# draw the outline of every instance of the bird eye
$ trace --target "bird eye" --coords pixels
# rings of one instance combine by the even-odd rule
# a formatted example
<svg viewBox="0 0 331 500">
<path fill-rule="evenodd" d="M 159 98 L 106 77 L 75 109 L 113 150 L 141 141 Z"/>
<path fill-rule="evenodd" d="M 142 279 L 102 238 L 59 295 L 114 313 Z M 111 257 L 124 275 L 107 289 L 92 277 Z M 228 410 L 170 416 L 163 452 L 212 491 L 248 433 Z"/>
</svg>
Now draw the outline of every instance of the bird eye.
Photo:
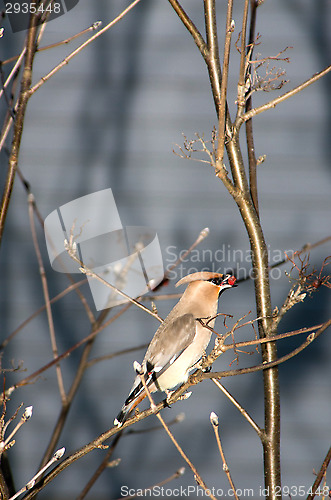
<svg viewBox="0 0 331 500">
<path fill-rule="evenodd" d="M 215 278 L 208 280 L 208 281 L 218 286 L 221 285 L 222 281 L 220 278 Z"/>
</svg>

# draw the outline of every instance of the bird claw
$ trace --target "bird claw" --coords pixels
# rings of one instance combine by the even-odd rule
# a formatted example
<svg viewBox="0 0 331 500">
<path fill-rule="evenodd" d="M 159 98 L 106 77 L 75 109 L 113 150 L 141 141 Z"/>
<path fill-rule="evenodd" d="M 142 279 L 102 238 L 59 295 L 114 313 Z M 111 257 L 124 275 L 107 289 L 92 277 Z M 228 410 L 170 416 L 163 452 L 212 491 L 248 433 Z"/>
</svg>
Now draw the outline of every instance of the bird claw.
<svg viewBox="0 0 331 500">
<path fill-rule="evenodd" d="M 207 358 L 206 354 L 204 353 L 201 359 L 195 364 L 193 368 L 198 369 L 205 373 L 209 373 L 212 369 L 212 365 L 205 367 L 203 367 L 203 365 L 205 362 Z"/>
<path fill-rule="evenodd" d="M 175 391 L 176 390 L 172 391 L 166 390 L 168 391 L 165 391 L 167 395 L 167 397 L 165 401 L 166 406 L 169 407 L 171 406 L 169 401 L 171 397 L 175 392 Z M 191 396 L 192 392 L 193 391 L 188 391 L 190 392 L 186 392 L 180 396 L 179 396 L 178 400 L 182 401 L 187 399 Z"/>
<path fill-rule="evenodd" d="M 207 373 L 211 372 L 212 368 L 211 364 L 210 366 L 207 366 L 206 368 L 202 368 L 200 369 L 204 372 L 202 373 Z"/>
<path fill-rule="evenodd" d="M 165 402 L 166 406 L 170 408 L 171 405 L 170 405 L 169 401 L 172 395 L 175 391 L 166 390 L 165 393 L 166 393 L 166 397 Z"/>
</svg>

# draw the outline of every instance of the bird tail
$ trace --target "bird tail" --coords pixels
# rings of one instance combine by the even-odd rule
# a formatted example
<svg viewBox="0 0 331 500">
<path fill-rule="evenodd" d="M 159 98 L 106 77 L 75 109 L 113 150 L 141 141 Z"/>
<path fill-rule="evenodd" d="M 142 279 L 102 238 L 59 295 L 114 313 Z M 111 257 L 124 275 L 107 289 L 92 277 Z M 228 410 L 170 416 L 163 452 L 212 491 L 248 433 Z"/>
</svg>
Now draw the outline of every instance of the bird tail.
<svg viewBox="0 0 331 500">
<path fill-rule="evenodd" d="M 127 418 L 129 414 L 146 396 L 146 393 L 143 384 L 137 376 L 133 388 L 121 409 L 120 413 L 118 415 L 114 420 L 114 426 L 121 427 Z M 147 372 L 144 374 L 146 386 L 150 386 L 153 381 L 156 383 L 156 379 L 155 374 L 154 367 L 151 363 L 147 363 Z M 139 371 L 141 368 L 139 364 Z M 156 389 L 152 390 L 152 393 Z M 135 366 L 135 361 L 134 366 Z"/>
<path fill-rule="evenodd" d="M 128 417 L 129 415 L 146 396 L 146 392 L 144 392 L 140 394 L 133 400 L 129 397 L 125 402 L 116 418 L 114 420 L 114 426 L 119 427 L 121 427 L 124 423 Z"/>
<path fill-rule="evenodd" d="M 125 421 L 129 412 L 129 408 L 126 408 L 124 404 L 120 412 L 114 420 L 114 422 L 113 422 L 115 427 L 121 427 Z"/>
</svg>

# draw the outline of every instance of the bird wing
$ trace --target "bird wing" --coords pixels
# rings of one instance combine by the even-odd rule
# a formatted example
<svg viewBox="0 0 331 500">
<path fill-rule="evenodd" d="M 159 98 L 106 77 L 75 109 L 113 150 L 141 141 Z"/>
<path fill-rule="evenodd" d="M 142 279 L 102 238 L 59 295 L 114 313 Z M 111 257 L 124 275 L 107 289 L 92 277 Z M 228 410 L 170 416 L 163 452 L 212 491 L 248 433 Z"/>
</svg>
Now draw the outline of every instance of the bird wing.
<svg viewBox="0 0 331 500">
<path fill-rule="evenodd" d="M 142 365 L 144 372 L 147 387 L 154 382 L 157 384 L 157 378 L 166 371 L 169 366 L 175 361 L 192 342 L 196 332 L 196 320 L 192 314 L 185 314 L 166 324 L 164 322 L 158 330 L 152 340 L 147 351 Z M 137 398 L 143 390 L 143 386 L 139 377 L 137 377 L 133 387 L 125 403 L 127 405 Z"/>
<path fill-rule="evenodd" d="M 148 372 L 152 368 L 159 375 L 165 371 L 169 365 L 171 365 L 192 342 L 196 332 L 196 320 L 192 314 L 187 313 L 166 324 L 161 325 L 161 326 L 152 340 L 150 345 L 146 353 L 143 364 L 146 364 L 147 370 Z"/>
</svg>

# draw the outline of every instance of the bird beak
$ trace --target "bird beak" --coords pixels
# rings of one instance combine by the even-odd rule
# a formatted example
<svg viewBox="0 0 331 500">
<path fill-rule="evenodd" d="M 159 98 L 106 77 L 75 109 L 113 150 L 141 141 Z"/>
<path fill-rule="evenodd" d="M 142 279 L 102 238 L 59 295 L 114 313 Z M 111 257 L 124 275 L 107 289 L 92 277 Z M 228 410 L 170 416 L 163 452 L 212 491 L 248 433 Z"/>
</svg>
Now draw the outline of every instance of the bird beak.
<svg viewBox="0 0 331 500">
<path fill-rule="evenodd" d="M 238 286 L 236 283 L 236 277 L 232 275 L 228 274 L 227 274 L 224 280 L 222 281 L 220 286 L 226 288 L 236 287 Z"/>
</svg>

